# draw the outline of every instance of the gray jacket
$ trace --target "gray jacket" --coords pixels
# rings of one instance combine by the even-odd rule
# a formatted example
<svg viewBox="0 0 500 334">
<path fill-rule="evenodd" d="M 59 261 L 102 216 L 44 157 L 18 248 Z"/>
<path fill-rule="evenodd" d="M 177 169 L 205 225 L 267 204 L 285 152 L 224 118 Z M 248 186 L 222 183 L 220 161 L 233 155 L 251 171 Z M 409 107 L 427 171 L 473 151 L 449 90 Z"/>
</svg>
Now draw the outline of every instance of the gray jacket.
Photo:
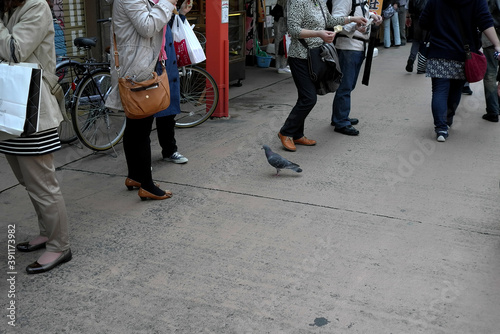
<svg viewBox="0 0 500 334">
<path fill-rule="evenodd" d="M 8 62 L 11 57 L 11 37 L 14 40 L 15 56 L 19 62 L 36 63 L 43 69 L 44 83 L 42 86 L 41 97 L 39 125 L 39 131 L 56 128 L 62 120 L 62 115 L 59 106 L 55 97 L 51 94 L 48 82 L 52 84 L 57 83 L 55 72 L 56 59 L 54 41 L 54 31 L 52 15 L 46 0 L 26 0 L 25 4 L 15 9 L 10 17 L 6 12 L 0 20 L 0 60 Z M 12 136 L 0 132 L 0 140 L 12 138 Z"/>
<path fill-rule="evenodd" d="M 118 88 L 118 77 L 130 77 L 137 81 L 142 81 L 150 78 L 158 59 L 162 45 L 163 29 L 170 19 L 175 6 L 167 0 L 161 0 L 156 4 L 147 0 L 107 0 L 108 3 L 113 4 L 112 18 L 111 41 L 113 40 L 113 32 L 115 34 L 119 56 L 119 74 L 116 69 L 113 56 L 111 60 L 112 90 L 106 101 L 106 106 L 111 109 L 122 110 L 122 106 Z M 113 42 L 111 44 L 111 55 L 114 55 L 114 49 Z"/>
</svg>

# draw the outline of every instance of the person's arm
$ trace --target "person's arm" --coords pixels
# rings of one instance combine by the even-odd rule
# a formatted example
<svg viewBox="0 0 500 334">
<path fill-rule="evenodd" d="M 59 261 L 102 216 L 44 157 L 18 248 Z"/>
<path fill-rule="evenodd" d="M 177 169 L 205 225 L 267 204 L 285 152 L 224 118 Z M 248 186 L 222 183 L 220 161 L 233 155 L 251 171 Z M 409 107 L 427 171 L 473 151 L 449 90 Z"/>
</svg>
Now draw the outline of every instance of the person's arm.
<svg viewBox="0 0 500 334">
<path fill-rule="evenodd" d="M 483 31 L 483 32 L 493 45 L 495 49 L 499 54 L 500 52 L 500 42 L 496 33 L 496 31 L 494 27 L 490 27 Z M 497 61 L 499 59 L 500 55 L 497 57 Z"/>
</svg>

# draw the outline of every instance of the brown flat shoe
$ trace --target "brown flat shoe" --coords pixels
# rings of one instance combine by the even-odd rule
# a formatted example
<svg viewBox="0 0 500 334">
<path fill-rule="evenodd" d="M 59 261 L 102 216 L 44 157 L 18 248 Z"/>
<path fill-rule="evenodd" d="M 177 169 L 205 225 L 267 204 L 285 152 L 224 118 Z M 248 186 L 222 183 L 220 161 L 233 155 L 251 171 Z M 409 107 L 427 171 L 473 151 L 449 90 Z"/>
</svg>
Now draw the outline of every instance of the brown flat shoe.
<svg viewBox="0 0 500 334">
<path fill-rule="evenodd" d="M 296 147 L 292 138 L 293 137 L 284 136 L 280 133 L 278 133 L 278 136 L 281 141 L 283 146 L 286 150 L 294 152 L 296 151 Z"/>
<path fill-rule="evenodd" d="M 312 146 L 316 145 L 317 142 L 314 140 L 309 139 L 305 136 L 299 139 L 293 140 L 294 143 L 299 145 Z"/>
<path fill-rule="evenodd" d="M 136 188 L 140 188 L 141 184 L 141 183 L 138 182 L 129 178 L 126 178 L 125 183 L 125 184 L 128 189 L 129 190 L 133 190 L 134 186 Z"/>
<path fill-rule="evenodd" d="M 147 191 L 142 188 L 140 188 L 138 194 L 142 201 L 149 199 L 158 200 L 162 200 L 170 198 L 172 195 L 173 194 L 169 191 L 165 191 L 164 195 L 160 196 L 158 196 Z"/>
</svg>

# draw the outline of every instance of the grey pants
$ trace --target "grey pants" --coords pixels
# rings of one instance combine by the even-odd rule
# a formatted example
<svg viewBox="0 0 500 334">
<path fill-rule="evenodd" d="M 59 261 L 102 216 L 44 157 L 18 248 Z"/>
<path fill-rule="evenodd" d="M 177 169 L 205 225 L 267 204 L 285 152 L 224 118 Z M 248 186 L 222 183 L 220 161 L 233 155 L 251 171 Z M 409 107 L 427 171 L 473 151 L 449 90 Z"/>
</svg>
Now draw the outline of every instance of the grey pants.
<svg viewBox="0 0 500 334">
<path fill-rule="evenodd" d="M 22 156 L 6 155 L 7 160 L 20 184 L 25 187 L 31 200 L 37 215 L 40 232 L 40 235 L 48 238 L 46 246 L 47 251 L 52 252 L 61 252 L 66 250 L 70 247 L 69 243 L 66 206 L 55 174 L 55 169 L 53 161 L 53 154 L 46 154 L 39 156 Z"/>
</svg>

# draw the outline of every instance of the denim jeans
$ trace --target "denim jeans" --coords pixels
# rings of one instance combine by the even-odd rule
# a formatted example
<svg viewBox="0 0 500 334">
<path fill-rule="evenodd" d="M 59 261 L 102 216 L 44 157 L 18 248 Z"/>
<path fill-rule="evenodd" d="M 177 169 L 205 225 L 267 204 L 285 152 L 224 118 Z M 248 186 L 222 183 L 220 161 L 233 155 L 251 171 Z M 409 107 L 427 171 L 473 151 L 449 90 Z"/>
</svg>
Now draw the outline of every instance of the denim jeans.
<svg viewBox="0 0 500 334">
<path fill-rule="evenodd" d="M 483 82 L 486 104 L 486 111 L 488 114 L 497 115 L 499 114 L 499 98 L 497 94 L 497 83 L 496 78 L 498 66 L 498 61 L 494 57 L 495 48 L 492 46 L 482 49 L 485 55 L 487 60 L 487 70 Z"/>
<path fill-rule="evenodd" d="M 448 125 L 452 125 L 455 112 L 460 102 L 463 87 L 465 83 L 465 80 L 461 80 L 438 78 L 432 78 L 432 101 L 431 105 L 435 128 L 436 133 L 440 131 L 448 132 Z"/>
<path fill-rule="evenodd" d="M 305 119 L 313 108 L 317 101 L 317 97 L 315 85 L 309 75 L 308 63 L 307 59 L 304 59 L 289 57 L 288 60 L 294 82 L 297 88 L 298 96 L 296 103 L 285 122 L 280 131 L 282 135 L 299 139 L 304 136 L 304 127 Z"/>
<path fill-rule="evenodd" d="M 394 43 L 396 45 L 401 45 L 400 31 L 399 24 L 398 14 L 397 12 L 389 19 L 384 19 L 384 46 L 386 47 L 390 47 L 391 43 L 390 32 L 391 22 L 393 27 Z"/>
<path fill-rule="evenodd" d="M 365 57 L 364 51 L 343 50 L 338 49 L 339 62 L 343 75 L 341 83 L 335 94 L 333 101 L 332 114 L 331 122 L 339 129 L 350 125 L 349 116 L 351 108 L 351 93 L 355 88 L 360 70 Z"/>
</svg>

